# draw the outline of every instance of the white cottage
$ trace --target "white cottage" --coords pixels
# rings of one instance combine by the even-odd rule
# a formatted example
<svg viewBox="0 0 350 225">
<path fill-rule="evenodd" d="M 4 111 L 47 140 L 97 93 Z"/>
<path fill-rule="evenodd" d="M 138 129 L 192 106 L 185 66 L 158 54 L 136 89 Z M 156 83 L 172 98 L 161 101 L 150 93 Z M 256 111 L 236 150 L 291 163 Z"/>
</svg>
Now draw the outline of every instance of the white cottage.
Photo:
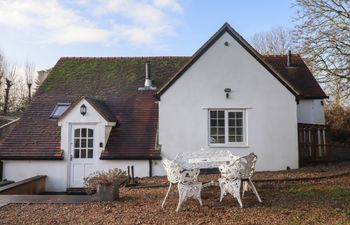
<svg viewBox="0 0 350 225">
<path fill-rule="evenodd" d="M 55 66 L 19 122 L 0 147 L 0 157 L 3 169 L 2 178 L 19 180 L 38 175 L 47 175 L 47 191 L 63 191 L 69 188 L 82 187 L 84 177 L 93 171 L 112 168 L 123 168 L 134 165 L 136 176 L 165 175 L 160 162 L 162 157 L 173 158 L 180 152 L 196 151 L 202 148 L 214 151 L 225 149 L 240 157 L 254 151 L 259 157 L 257 170 L 279 170 L 298 167 L 298 123 L 324 125 L 323 99 L 327 97 L 318 84 L 300 57 L 294 54 L 267 56 L 260 55 L 238 34 L 226 23 L 218 32 L 191 57 L 119 57 L 97 58 L 61 58 Z"/>
</svg>

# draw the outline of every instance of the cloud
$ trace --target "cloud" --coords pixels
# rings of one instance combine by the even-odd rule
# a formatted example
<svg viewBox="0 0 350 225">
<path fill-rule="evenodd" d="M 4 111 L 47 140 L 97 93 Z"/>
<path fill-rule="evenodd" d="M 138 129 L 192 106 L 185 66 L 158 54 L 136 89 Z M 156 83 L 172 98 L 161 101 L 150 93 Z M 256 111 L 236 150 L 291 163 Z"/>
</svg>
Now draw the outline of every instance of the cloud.
<svg viewBox="0 0 350 225">
<path fill-rule="evenodd" d="M 78 43 L 99 43 L 115 41 L 125 41 L 134 44 L 151 44 L 157 41 L 158 38 L 168 35 L 173 35 L 175 31 L 174 27 L 178 18 L 182 11 L 181 5 L 175 0 L 111 0 L 107 1 L 103 0 L 96 1 L 84 0 L 70 1 L 42 0 L 5 0 L 0 2 L 0 26 L 22 31 L 28 31 L 27 33 L 37 34 L 34 41 L 64 45 Z"/>
</svg>

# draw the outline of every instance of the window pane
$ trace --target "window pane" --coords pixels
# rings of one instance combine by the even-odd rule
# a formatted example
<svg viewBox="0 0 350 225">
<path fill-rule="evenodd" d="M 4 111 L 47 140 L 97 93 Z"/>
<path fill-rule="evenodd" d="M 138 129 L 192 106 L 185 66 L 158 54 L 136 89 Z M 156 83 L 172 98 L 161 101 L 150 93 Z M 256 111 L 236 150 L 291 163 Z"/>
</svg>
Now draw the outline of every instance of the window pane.
<svg viewBox="0 0 350 225">
<path fill-rule="evenodd" d="M 216 143 L 216 136 L 211 136 L 210 139 L 210 143 Z"/>
<path fill-rule="evenodd" d="M 219 119 L 218 122 L 218 126 L 224 127 L 225 125 L 225 120 L 223 119 Z"/>
<path fill-rule="evenodd" d="M 91 137 L 92 139 L 93 135 L 93 130 L 92 129 L 88 129 L 88 137 Z"/>
<path fill-rule="evenodd" d="M 218 134 L 221 135 L 225 135 L 225 128 L 219 128 L 218 130 Z"/>
<path fill-rule="evenodd" d="M 241 112 L 236 112 L 236 117 L 239 118 L 243 118 L 243 113 Z"/>
<path fill-rule="evenodd" d="M 217 126 L 217 120 L 215 119 L 211 119 L 210 127 L 211 126 Z"/>
<path fill-rule="evenodd" d="M 81 139 L 81 147 L 84 148 L 86 147 L 86 139 Z"/>
<path fill-rule="evenodd" d="M 229 122 L 229 126 L 231 127 L 236 125 L 236 120 L 232 119 L 230 119 Z"/>
<path fill-rule="evenodd" d="M 79 149 L 74 149 L 74 158 L 79 158 Z"/>
<path fill-rule="evenodd" d="M 74 134 L 75 137 L 80 137 L 80 129 L 75 129 Z"/>
<path fill-rule="evenodd" d="M 236 126 L 241 126 L 239 127 L 243 126 L 243 119 L 237 119 L 236 122 Z"/>
<path fill-rule="evenodd" d="M 85 128 L 83 128 L 81 129 L 82 133 L 82 137 L 86 137 L 87 133 L 87 129 Z"/>
<path fill-rule="evenodd" d="M 93 149 L 88 149 L 88 158 L 93 158 Z"/>
<path fill-rule="evenodd" d="M 93 147 L 93 139 L 88 139 L 88 147 Z"/>
<path fill-rule="evenodd" d="M 229 142 L 235 142 L 236 138 L 235 140 L 235 136 L 229 136 Z"/>
<path fill-rule="evenodd" d="M 225 136 L 218 136 L 217 141 L 217 143 L 225 143 Z"/>
<path fill-rule="evenodd" d="M 234 119 L 235 117 L 235 112 L 229 112 L 228 115 L 229 119 Z"/>
<path fill-rule="evenodd" d="M 243 135 L 243 129 L 241 128 L 236 128 L 236 135 Z"/>
<path fill-rule="evenodd" d="M 236 142 L 243 142 L 243 136 L 236 136 Z"/>
<path fill-rule="evenodd" d="M 86 158 L 86 149 L 81 149 L 81 158 Z"/>
<path fill-rule="evenodd" d="M 215 118 L 216 120 L 217 116 L 217 111 L 210 111 L 210 118 Z"/>
<path fill-rule="evenodd" d="M 229 135 L 235 135 L 236 133 L 236 132 L 235 128 L 229 128 Z"/>
<path fill-rule="evenodd" d="M 217 128 L 211 128 L 210 131 L 211 136 L 213 136 L 217 135 Z"/>
<path fill-rule="evenodd" d="M 224 116 L 224 111 L 218 111 L 218 118 L 224 119 L 225 115 Z"/>
<path fill-rule="evenodd" d="M 80 139 L 74 139 L 74 146 L 75 148 L 79 148 L 80 146 Z"/>
</svg>

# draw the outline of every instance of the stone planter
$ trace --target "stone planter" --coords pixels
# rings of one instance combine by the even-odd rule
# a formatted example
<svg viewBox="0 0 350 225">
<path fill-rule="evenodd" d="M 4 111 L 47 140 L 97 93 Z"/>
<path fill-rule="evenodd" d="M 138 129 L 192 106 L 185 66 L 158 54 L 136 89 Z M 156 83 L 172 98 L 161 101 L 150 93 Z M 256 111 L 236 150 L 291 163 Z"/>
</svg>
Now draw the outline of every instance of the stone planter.
<svg viewBox="0 0 350 225">
<path fill-rule="evenodd" d="M 112 201 L 118 199 L 119 199 L 119 186 L 116 182 L 115 184 L 108 185 L 102 184 L 98 185 L 97 190 L 97 191 L 96 195 L 99 201 Z"/>
</svg>

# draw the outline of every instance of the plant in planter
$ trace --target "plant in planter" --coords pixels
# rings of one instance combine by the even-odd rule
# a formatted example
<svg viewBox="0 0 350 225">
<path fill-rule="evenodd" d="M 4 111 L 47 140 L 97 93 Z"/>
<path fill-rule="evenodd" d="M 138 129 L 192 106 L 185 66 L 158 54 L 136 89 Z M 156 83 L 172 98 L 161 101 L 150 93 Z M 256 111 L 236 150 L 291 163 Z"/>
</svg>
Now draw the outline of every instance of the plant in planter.
<svg viewBox="0 0 350 225">
<path fill-rule="evenodd" d="M 126 181 L 127 177 L 126 172 L 120 169 L 114 168 L 116 169 L 111 169 L 107 171 L 97 171 L 89 175 L 88 177 L 84 178 L 84 182 L 88 194 L 91 194 L 97 191 L 96 196 L 97 194 L 98 199 L 102 201 L 112 201 L 119 198 L 119 185 Z"/>
</svg>

